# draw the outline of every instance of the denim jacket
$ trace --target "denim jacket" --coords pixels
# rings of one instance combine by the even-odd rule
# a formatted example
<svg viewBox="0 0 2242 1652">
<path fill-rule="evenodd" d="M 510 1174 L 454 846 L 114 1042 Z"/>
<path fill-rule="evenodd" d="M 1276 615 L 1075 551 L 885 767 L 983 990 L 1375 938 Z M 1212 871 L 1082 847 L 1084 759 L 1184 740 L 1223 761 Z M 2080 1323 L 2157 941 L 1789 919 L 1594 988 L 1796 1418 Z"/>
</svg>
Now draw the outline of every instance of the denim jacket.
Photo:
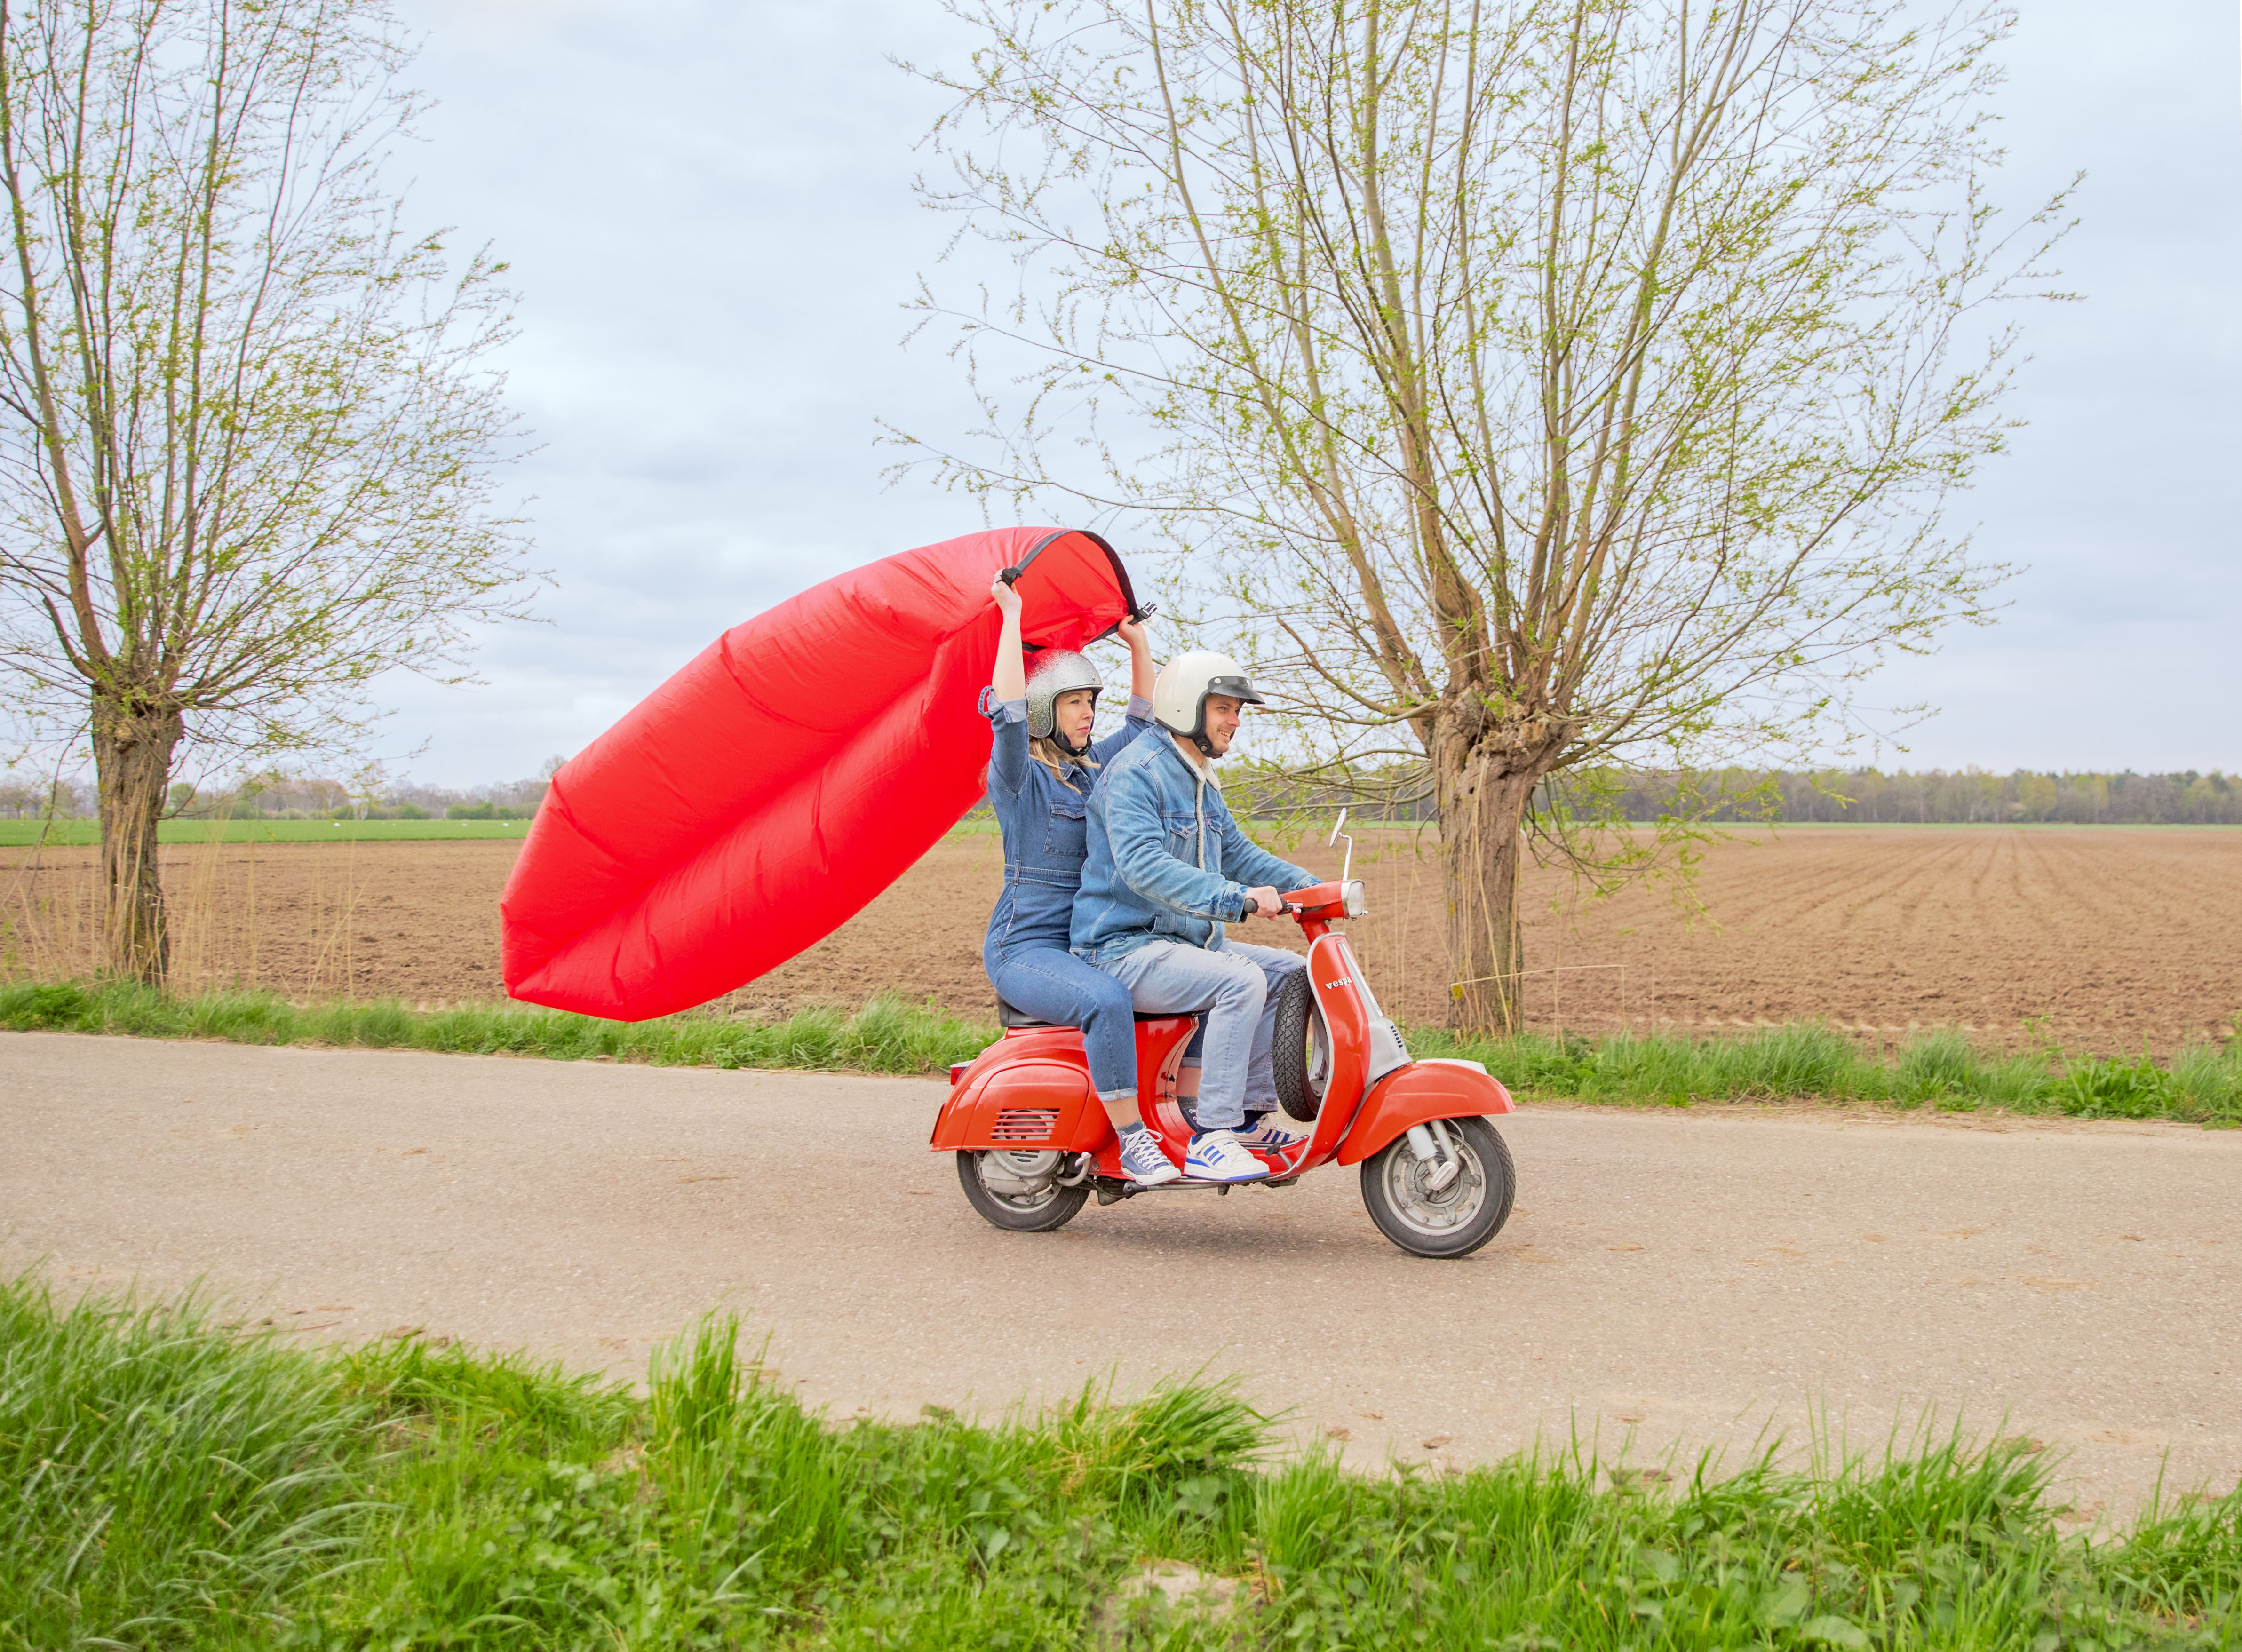
<svg viewBox="0 0 2242 1652">
<path fill-rule="evenodd" d="M 1235 824 L 1212 771 L 1191 762 L 1164 732 L 1137 743 L 1106 766 L 1089 799 L 1087 856 L 1073 912 L 1072 950 L 1092 964 L 1108 963 L 1154 941 L 1169 940 L 1198 946 L 1218 945 L 1222 923 L 1244 917 L 1249 887 L 1303 888 L 1318 881 L 1312 875 L 1261 850 Z"/>
<path fill-rule="evenodd" d="M 1078 762 L 1068 766 L 1077 790 L 1062 784 L 1030 752 L 1024 699 L 997 702 L 992 690 L 983 690 L 981 708 L 992 722 L 992 748 L 987 778 L 989 797 L 1002 829 L 1004 861 L 1004 884 L 984 939 L 984 955 L 1025 946 L 1068 947 L 1073 904 L 1085 854 L 1085 808 L 1098 770 Z M 1131 698 L 1124 728 L 1091 746 L 1088 755 L 1099 764 L 1107 763 L 1151 726 L 1149 702 Z"/>
</svg>

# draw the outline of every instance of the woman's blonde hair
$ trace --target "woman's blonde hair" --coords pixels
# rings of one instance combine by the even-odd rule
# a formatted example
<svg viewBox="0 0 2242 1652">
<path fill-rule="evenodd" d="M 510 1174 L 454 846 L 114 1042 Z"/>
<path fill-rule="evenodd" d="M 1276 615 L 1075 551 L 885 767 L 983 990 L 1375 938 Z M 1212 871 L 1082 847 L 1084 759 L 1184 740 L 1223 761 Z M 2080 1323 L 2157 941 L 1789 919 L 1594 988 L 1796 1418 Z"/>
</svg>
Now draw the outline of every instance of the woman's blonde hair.
<svg viewBox="0 0 2242 1652">
<path fill-rule="evenodd" d="M 1030 755 L 1047 768 L 1060 784 L 1079 793 L 1081 789 L 1068 778 L 1067 770 L 1070 766 L 1079 766 L 1094 771 L 1101 766 L 1089 755 L 1087 749 L 1078 756 L 1067 757 L 1050 738 L 1031 735 L 1029 744 Z"/>
</svg>

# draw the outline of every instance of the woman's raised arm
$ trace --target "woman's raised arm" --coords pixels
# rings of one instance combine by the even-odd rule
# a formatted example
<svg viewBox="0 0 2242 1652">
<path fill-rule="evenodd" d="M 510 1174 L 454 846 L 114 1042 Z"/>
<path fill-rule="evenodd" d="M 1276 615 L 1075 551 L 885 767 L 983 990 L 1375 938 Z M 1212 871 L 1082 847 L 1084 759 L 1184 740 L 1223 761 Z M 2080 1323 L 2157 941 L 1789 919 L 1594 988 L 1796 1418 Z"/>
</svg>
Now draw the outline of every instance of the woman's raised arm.
<svg viewBox="0 0 2242 1652">
<path fill-rule="evenodd" d="M 1026 689 L 1022 641 L 1022 600 L 1012 586 L 1000 578 L 991 584 L 991 596 L 1004 614 L 997 655 L 991 682 L 994 696 L 999 702 L 1024 700 Z"/>
<path fill-rule="evenodd" d="M 1131 694 L 1133 697 L 1149 702 L 1152 695 L 1157 672 L 1152 658 L 1148 635 L 1141 621 L 1131 618 L 1123 621 L 1118 628 L 1118 634 L 1130 648 L 1131 666 Z"/>
</svg>

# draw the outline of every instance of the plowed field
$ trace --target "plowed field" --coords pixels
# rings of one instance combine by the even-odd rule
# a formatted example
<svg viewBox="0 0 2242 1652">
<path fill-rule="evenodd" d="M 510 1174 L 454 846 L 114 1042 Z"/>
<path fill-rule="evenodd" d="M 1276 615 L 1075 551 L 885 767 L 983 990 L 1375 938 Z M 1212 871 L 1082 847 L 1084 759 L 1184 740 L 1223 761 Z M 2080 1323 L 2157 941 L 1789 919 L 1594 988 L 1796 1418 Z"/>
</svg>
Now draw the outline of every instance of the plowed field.
<svg viewBox="0 0 2242 1652">
<path fill-rule="evenodd" d="M 1529 883 L 1527 1012 L 1534 1025 L 1602 1032 L 1624 1024 L 1712 1029 L 1820 1017 L 1877 1038 L 1933 1024 L 1967 1027 L 1988 1045 L 2022 1046 L 2037 1022 L 2073 1050 L 2166 1050 L 2186 1038 L 2216 1035 L 2242 1008 L 2242 831 L 2225 829 L 1794 829 L 1729 841 L 1708 851 L 1696 883 L 1702 911 L 1692 919 L 1665 885 L 1573 907 L 1561 874 L 1537 873 Z M 254 984 L 299 996 L 349 991 L 431 1004 L 500 998 L 496 900 L 518 849 L 505 842 L 198 847 L 166 850 L 165 876 L 174 905 L 178 986 Z M 738 994 L 734 1007 L 763 1015 L 893 991 L 980 1016 L 992 1002 L 977 960 L 981 930 L 998 883 L 1001 850 L 994 835 L 961 833 L 943 843 L 881 899 L 830 938 Z M 1406 1023 L 1438 1022 L 1447 1001 L 1438 870 L 1426 842 L 1393 831 L 1365 833 L 1355 867 L 1368 882 L 1374 915 L 1353 925 L 1355 943 L 1389 1011 Z M 0 973 L 62 976 L 91 967 L 92 851 L 0 851 Z M 1336 872 L 1337 855 L 1312 845 L 1285 852 L 1317 872 Z M 1285 944 L 1290 926 L 1256 923 L 1250 938 Z"/>
</svg>

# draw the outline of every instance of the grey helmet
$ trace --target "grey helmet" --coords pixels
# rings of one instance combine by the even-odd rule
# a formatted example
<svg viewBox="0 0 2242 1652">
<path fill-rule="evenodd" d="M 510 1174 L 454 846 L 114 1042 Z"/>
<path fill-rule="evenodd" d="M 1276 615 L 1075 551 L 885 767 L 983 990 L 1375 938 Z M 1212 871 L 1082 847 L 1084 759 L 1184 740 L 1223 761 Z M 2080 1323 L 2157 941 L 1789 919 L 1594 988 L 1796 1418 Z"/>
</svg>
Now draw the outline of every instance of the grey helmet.
<svg viewBox="0 0 2242 1652">
<path fill-rule="evenodd" d="M 1078 756 L 1086 748 L 1071 747 L 1056 730 L 1056 701 L 1063 693 L 1088 688 L 1094 698 L 1104 688 L 1096 666 L 1084 655 L 1070 650 L 1051 649 L 1038 655 L 1026 680 L 1027 728 L 1031 737 L 1050 739 L 1070 756 Z"/>
</svg>

